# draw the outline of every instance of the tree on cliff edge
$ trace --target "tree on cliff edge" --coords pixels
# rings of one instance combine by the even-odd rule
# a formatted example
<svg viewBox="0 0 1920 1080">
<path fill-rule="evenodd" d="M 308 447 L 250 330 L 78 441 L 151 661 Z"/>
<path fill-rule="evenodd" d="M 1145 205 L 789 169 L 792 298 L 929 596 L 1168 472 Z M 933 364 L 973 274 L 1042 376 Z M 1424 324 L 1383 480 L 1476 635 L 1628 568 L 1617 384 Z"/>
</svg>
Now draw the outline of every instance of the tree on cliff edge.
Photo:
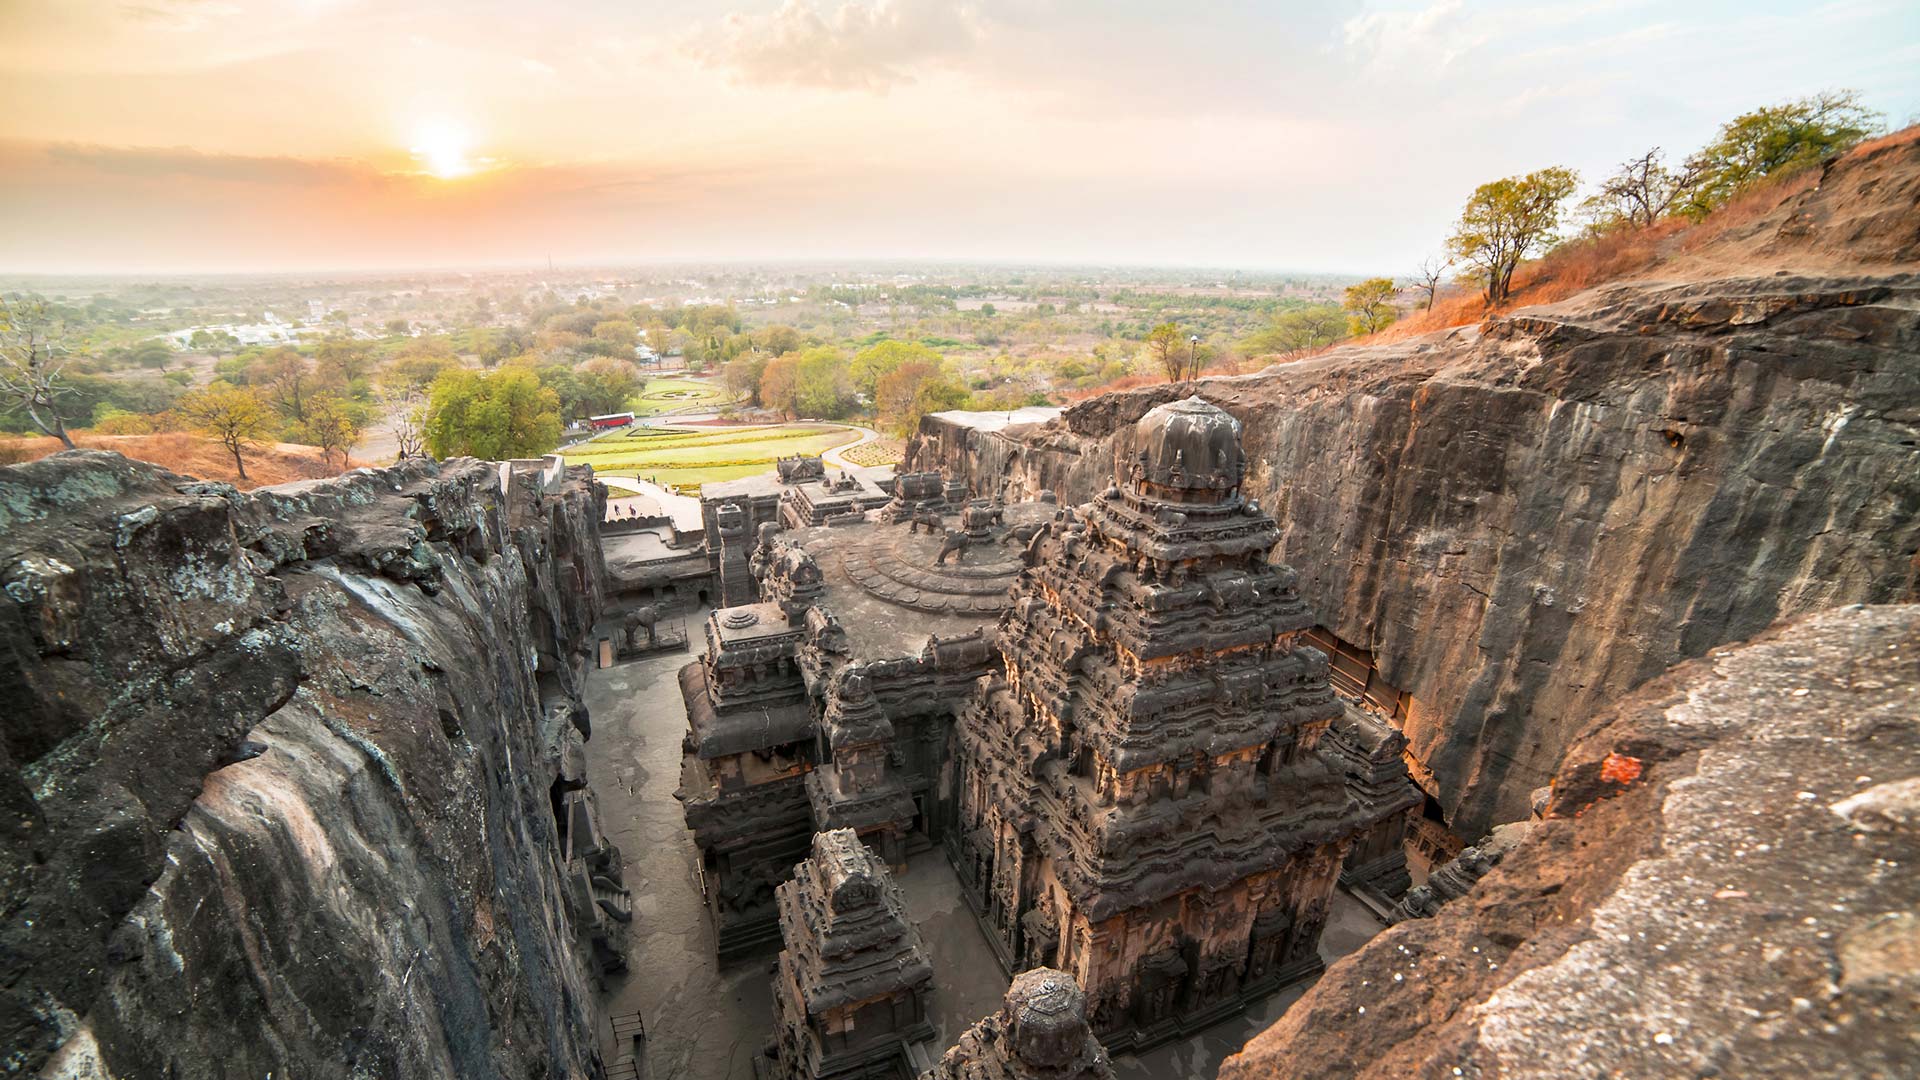
<svg viewBox="0 0 1920 1080">
<path fill-rule="evenodd" d="M 58 439 L 67 450 L 75 448 L 58 411 L 57 399 L 72 392 L 73 388 L 63 372 L 70 356 L 58 340 L 45 302 L 0 297 L 0 398 L 20 407 L 33 425 L 47 435 Z"/>
<path fill-rule="evenodd" d="M 467 456 L 493 460 L 535 456 L 550 451 L 558 443 L 562 429 L 558 394 L 541 385 L 537 375 L 525 366 L 509 365 L 487 375 L 463 368 L 446 371 L 432 384 L 424 424 L 427 447 L 436 458 Z"/>
<path fill-rule="evenodd" d="M 1578 185 L 1577 173 L 1564 167 L 1551 167 L 1521 176 L 1504 178 L 1481 186 L 1470 197 L 1448 243 L 1450 252 L 1472 268 L 1471 276 L 1485 285 L 1488 303 L 1498 305 L 1510 296 L 1514 271 L 1522 260 L 1551 241 L 1560 223 L 1562 206 Z"/>
<path fill-rule="evenodd" d="M 1862 141 L 1878 129 L 1882 115 L 1862 106 L 1855 91 L 1832 91 L 1743 114 L 1724 125 L 1714 140 L 1687 160 L 1687 168 L 1696 180 L 1679 208 L 1697 220 L 1761 180 L 1807 168 Z"/>
<path fill-rule="evenodd" d="M 1399 314 L 1391 304 L 1396 291 L 1393 280 L 1389 278 L 1373 278 L 1346 288 L 1342 307 L 1349 313 L 1349 332 L 1357 336 L 1376 332 L 1395 322 Z"/>
</svg>

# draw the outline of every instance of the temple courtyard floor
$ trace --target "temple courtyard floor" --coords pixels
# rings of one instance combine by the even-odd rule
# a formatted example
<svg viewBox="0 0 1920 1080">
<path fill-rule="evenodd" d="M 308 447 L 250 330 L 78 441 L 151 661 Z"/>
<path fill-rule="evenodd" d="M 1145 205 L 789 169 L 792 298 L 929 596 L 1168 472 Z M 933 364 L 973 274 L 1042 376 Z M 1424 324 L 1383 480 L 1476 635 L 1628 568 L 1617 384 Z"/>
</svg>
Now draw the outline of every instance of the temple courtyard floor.
<svg viewBox="0 0 1920 1080">
<path fill-rule="evenodd" d="M 676 675 L 697 653 L 663 653 L 589 673 L 586 698 L 592 721 L 588 770 L 607 836 L 622 850 L 634 913 L 627 973 L 612 977 L 602 1000 L 610 1018 L 640 1014 L 647 1034 L 643 1076 L 653 1080 L 752 1080 L 753 1060 L 774 1030 L 771 979 L 775 950 L 719 964 L 695 873 L 695 850 L 676 799 L 685 718 Z M 975 1020 L 998 1007 L 1007 982 L 960 894 L 957 876 L 937 849 L 915 856 L 898 880 L 936 972 L 932 1019 L 939 1041 L 926 1049 L 935 1058 Z M 1116 1055 L 1115 1072 L 1123 1080 L 1214 1076 L 1219 1062 L 1272 1022 L 1306 989 L 1303 983 L 1273 996 L 1234 1019 L 1139 1055 Z M 1328 964 L 1354 950 L 1384 927 L 1368 909 L 1343 892 L 1336 894 L 1319 951 Z M 608 1063 L 625 1053 L 609 1027 L 601 1033 Z M 703 611 L 685 616 L 695 650 L 699 649 Z"/>
</svg>

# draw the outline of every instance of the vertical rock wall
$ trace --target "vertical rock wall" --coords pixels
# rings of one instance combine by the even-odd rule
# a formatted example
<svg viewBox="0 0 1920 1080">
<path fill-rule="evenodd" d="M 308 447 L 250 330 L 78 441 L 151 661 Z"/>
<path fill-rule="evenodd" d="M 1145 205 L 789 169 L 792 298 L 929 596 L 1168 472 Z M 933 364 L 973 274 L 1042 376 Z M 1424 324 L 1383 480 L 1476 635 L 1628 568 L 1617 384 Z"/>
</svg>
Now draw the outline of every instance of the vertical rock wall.
<svg viewBox="0 0 1920 1080">
<path fill-rule="evenodd" d="M 10 1075 L 150 1077 L 584 1077 L 601 1075 L 585 942 L 592 901 L 564 884 L 551 791 L 576 765 L 587 723 L 578 693 L 603 578 L 597 531 L 603 497 L 584 475 L 471 461 L 421 462 L 244 494 L 105 453 L 77 452 L 0 470 L 0 805 L 0 966 L 0 1068 Z"/>
<path fill-rule="evenodd" d="M 907 468 L 946 468 L 983 491 L 1055 489 L 1066 504 L 1095 496 L 1134 422 L 1155 405 L 1197 391 L 1246 423 L 1247 489 L 1282 525 L 1279 558 L 1300 571 L 1300 594 L 1338 636 L 1374 652 L 1384 679 L 1415 697 L 1406 732 L 1456 830 L 1467 837 L 1526 814 L 1526 792 L 1544 783 L 1568 740 L 1608 702 L 1678 661 L 1753 635 L 1780 618 L 1846 602 L 1889 602 L 1913 595 L 1920 540 L 1920 274 L 1867 277 L 1728 279 L 1692 285 L 1623 285 L 1597 291 L 1561 307 L 1531 309 L 1472 328 L 1391 345 L 1348 349 L 1252 376 L 1159 387 L 1087 400 L 1046 426 L 991 434 L 931 418 L 910 449 Z"/>
</svg>

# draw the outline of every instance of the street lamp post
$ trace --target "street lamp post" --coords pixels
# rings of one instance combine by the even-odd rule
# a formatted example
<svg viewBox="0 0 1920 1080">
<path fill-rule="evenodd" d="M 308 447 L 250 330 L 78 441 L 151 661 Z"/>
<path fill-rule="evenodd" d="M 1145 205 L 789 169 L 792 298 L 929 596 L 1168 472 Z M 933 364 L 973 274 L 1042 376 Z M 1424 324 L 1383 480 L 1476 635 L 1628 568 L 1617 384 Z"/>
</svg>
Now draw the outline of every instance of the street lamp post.
<svg viewBox="0 0 1920 1080">
<path fill-rule="evenodd" d="M 1188 378 L 1194 378 L 1198 376 L 1197 361 L 1197 346 L 1200 340 L 1198 334 L 1192 334 L 1190 338 L 1190 356 L 1188 372 Z"/>
</svg>

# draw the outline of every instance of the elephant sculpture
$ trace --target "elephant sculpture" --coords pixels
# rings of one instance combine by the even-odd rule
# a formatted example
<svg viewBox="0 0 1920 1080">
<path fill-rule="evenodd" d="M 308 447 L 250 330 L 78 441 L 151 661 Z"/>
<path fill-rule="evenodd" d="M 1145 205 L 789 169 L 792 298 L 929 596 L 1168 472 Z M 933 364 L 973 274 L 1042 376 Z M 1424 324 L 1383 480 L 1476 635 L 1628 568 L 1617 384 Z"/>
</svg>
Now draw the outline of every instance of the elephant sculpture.
<svg viewBox="0 0 1920 1080">
<path fill-rule="evenodd" d="M 935 565 L 945 565 L 948 555 L 955 553 L 963 553 L 972 544 L 972 538 L 964 530 L 947 529 L 943 541 L 935 560 Z"/>
<path fill-rule="evenodd" d="M 643 627 L 647 635 L 647 647 L 653 647 L 657 641 L 657 623 L 661 612 L 656 604 L 639 605 L 628 611 L 623 620 L 623 627 L 628 651 L 636 651 L 641 647 L 635 638 Z"/>
</svg>

